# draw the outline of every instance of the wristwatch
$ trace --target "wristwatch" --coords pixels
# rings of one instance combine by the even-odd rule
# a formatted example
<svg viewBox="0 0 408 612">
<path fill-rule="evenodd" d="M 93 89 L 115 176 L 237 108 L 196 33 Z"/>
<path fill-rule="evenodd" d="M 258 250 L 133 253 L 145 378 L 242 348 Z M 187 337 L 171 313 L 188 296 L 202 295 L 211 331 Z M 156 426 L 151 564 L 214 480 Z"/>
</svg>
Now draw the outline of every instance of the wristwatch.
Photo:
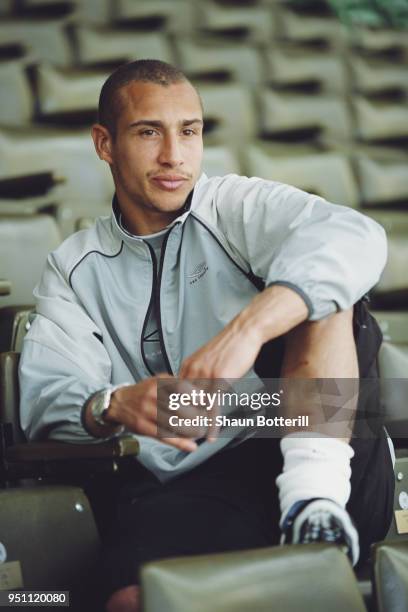
<svg viewBox="0 0 408 612">
<path fill-rule="evenodd" d="M 111 426 L 118 426 L 119 430 L 114 433 L 121 433 L 125 428 L 121 425 L 112 421 L 106 421 L 105 417 L 110 405 L 111 398 L 114 392 L 120 388 L 129 385 L 127 384 L 121 384 L 119 385 L 111 386 L 96 393 L 90 401 L 91 403 L 91 412 L 94 422 L 100 426 L 108 427 Z"/>
</svg>

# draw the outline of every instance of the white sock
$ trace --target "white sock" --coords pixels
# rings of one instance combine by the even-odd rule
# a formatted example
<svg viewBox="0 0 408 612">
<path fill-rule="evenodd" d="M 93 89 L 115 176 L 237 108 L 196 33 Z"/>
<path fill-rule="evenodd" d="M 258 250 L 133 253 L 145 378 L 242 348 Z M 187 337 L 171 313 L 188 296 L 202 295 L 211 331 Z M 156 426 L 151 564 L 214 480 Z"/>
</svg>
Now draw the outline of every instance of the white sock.
<svg viewBox="0 0 408 612">
<path fill-rule="evenodd" d="M 280 445 L 284 460 L 283 471 L 276 481 L 278 487 L 281 511 L 281 526 L 287 513 L 294 503 L 313 498 L 325 498 L 330 499 L 337 503 L 340 507 L 344 508 L 349 498 L 351 490 L 350 480 L 351 472 L 350 461 L 354 454 L 353 450 L 350 445 L 336 438 L 320 437 L 315 433 L 311 432 L 302 434 L 290 434 L 282 439 Z"/>
</svg>

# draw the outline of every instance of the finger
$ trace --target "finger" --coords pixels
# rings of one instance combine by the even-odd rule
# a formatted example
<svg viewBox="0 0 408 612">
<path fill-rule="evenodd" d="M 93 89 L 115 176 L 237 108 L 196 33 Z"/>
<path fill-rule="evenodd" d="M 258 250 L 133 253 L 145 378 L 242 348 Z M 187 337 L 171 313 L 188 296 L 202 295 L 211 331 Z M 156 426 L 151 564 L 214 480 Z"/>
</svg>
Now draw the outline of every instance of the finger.
<svg viewBox="0 0 408 612">
<path fill-rule="evenodd" d="M 172 436 L 171 432 L 167 430 L 162 431 L 163 435 L 159 435 L 159 431 L 156 423 L 154 423 L 148 420 L 139 423 L 138 429 L 134 432 L 157 439 L 180 450 L 188 452 L 192 452 L 197 449 L 197 444 L 191 439 Z"/>
</svg>

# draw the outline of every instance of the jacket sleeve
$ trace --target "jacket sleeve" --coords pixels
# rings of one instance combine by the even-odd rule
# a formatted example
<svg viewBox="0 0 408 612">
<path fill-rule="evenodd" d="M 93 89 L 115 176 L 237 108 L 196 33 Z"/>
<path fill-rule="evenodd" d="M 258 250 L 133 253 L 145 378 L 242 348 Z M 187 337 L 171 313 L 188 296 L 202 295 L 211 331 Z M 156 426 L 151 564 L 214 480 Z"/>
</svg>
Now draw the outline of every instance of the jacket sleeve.
<svg viewBox="0 0 408 612">
<path fill-rule="evenodd" d="M 245 259 L 254 274 L 262 278 L 268 286 L 275 284 L 283 284 L 297 291 L 303 298 L 308 307 L 310 320 L 319 320 L 338 310 L 348 309 L 377 283 L 386 262 L 387 250 L 385 231 L 380 225 L 366 216 L 348 207 L 330 203 L 321 198 L 284 184 L 253 178 L 230 176 L 220 184 L 214 196 L 216 223 L 227 240 L 232 250 Z"/>
<path fill-rule="evenodd" d="M 100 331 L 85 312 L 60 270 L 53 254 L 48 259 L 41 281 L 34 291 L 37 304 L 37 314 L 25 339 L 20 362 L 19 376 L 20 380 L 20 411 L 21 425 L 28 439 L 43 439 L 48 438 L 76 443 L 102 441 L 91 436 L 84 428 L 81 421 L 82 409 L 87 399 L 98 390 L 109 386 L 111 377 L 111 365 L 109 357 L 100 339 Z"/>
</svg>

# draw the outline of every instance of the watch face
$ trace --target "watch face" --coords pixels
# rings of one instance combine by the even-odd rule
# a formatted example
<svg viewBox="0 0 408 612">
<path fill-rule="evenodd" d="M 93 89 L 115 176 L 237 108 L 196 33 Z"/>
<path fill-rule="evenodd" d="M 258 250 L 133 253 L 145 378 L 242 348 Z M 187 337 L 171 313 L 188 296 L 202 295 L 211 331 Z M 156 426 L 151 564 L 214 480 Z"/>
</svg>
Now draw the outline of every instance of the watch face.
<svg viewBox="0 0 408 612">
<path fill-rule="evenodd" d="M 103 415 L 106 409 L 106 392 L 97 393 L 96 397 L 92 401 L 92 414 L 96 422 L 101 425 L 105 425 L 105 422 L 103 418 Z"/>
</svg>

